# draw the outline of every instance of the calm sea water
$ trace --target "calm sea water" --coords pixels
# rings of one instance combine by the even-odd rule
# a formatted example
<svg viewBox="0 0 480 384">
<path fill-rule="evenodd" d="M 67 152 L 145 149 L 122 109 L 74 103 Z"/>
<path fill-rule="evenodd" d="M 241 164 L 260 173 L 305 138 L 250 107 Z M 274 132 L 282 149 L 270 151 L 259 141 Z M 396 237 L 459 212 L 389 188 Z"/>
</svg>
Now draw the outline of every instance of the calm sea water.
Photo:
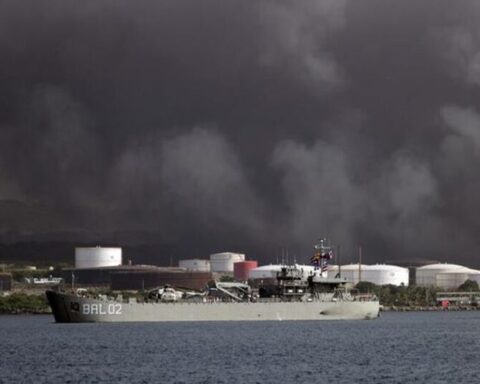
<svg viewBox="0 0 480 384">
<path fill-rule="evenodd" d="M 385 313 L 380 319 L 372 321 L 272 322 L 234 322 L 170 324 L 166 323 L 104 324 L 55 324 L 51 316 L 0 316 L 0 383 L 251 383 L 480 383 L 480 336 L 480 312 L 433 313 Z"/>
</svg>

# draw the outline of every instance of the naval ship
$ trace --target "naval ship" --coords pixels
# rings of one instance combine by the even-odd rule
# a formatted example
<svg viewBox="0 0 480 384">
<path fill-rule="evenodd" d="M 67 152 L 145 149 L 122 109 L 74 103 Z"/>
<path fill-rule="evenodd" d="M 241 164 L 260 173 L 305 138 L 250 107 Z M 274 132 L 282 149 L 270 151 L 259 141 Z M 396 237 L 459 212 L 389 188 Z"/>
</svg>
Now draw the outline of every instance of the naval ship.
<svg viewBox="0 0 480 384">
<path fill-rule="evenodd" d="M 248 284 L 231 282 L 215 282 L 202 292 L 194 292 L 166 286 L 148 291 L 143 297 L 124 298 L 120 295 L 114 298 L 103 295 L 94 295 L 83 289 L 79 289 L 75 292 L 47 291 L 46 295 L 56 322 L 60 323 L 99 322 L 165 322 L 188 321 L 242 321 L 283 320 L 334 320 L 373 319 L 379 316 L 379 300 L 373 296 L 353 296 L 346 288 L 346 280 L 340 276 L 328 277 L 328 262 L 333 256 L 333 248 L 325 245 L 322 239 L 315 247 L 314 255 L 311 260 L 315 270 L 307 275 L 298 265 L 284 266 L 277 274 L 276 285 L 268 287 L 262 287 L 256 292 Z"/>
</svg>

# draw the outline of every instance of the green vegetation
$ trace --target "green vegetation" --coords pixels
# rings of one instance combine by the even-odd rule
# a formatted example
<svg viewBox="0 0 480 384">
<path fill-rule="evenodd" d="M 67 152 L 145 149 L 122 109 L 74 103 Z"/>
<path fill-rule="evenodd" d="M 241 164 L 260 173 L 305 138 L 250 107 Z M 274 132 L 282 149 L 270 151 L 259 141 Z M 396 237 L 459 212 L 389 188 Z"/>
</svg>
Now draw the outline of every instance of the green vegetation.
<svg viewBox="0 0 480 384">
<path fill-rule="evenodd" d="M 7 296 L 0 296 L 0 314 L 14 314 L 29 313 L 33 314 L 44 313 L 50 313 L 50 309 L 47 302 L 45 295 L 28 295 L 24 293 L 14 293 Z"/>
<path fill-rule="evenodd" d="M 219 280 L 221 282 L 234 282 L 235 280 L 233 276 L 227 275 L 222 275 Z"/>
<path fill-rule="evenodd" d="M 477 282 L 472 280 L 467 280 L 462 284 L 458 287 L 459 292 L 460 291 L 466 291 L 470 292 L 474 291 L 478 292 L 480 290 Z"/>
<path fill-rule="evenodd" d="M 390 285 L 380 286 L 367 282 L 361 282 L 356 285 L 356 289 L 361 293 L 374 293 L 379 299 L 381 304 L 385 306 L 406 306 L 410 307 L 429 306 L 436 305 L 435 300 L 435 295 L 440 289 L 431 287 L 403 286 L 398 286 Z"/>
<path fill-rule="evenodd" d="M 25 278 L 46 278 L 52 275 L 52 271 L 46 270 L 37 270 L 17 269 L 12 269 L 10 272 L 12 275 L 13 280 L 19 282 L 23 282 Z"/>
</svg>

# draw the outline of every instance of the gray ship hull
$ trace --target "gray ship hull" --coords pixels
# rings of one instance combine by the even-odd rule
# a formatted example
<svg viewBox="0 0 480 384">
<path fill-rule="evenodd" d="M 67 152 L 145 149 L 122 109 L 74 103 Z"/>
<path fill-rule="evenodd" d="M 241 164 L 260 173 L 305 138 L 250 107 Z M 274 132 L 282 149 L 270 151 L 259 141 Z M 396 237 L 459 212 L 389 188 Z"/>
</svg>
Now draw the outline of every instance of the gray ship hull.
<svg viewBox="0 0 480 384">
<path fill-rule="evenodd" d="M 378 317 L 379 311 L 379 301 L 330 301 L 290 302 L 224 302 L 190 303 L 186 302 L 164 303 L 140 303 L 134 302 L 128 303 L 95 299 L 60 293 L 52 291 L 47 291 L 47 297 L 56 321 L 61 323 L 70 322 L 161 322 L 184 321 L 243 321 L 288 320 L 338 320 L 371 319 Z"/>
</svg>

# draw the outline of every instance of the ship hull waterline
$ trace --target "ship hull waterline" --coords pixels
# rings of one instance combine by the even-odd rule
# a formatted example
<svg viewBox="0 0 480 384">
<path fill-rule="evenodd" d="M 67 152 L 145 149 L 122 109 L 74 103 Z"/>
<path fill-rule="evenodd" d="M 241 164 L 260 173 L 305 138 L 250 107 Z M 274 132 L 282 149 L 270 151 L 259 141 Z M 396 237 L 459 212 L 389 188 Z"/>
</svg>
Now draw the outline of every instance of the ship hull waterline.
<svg viewBox="0 0 480 384">
<path fill-rule="evenodd" d="M 349 320 L 374 319 L 378 317 L 379 311 L 379 301 L 326 301 L 296 302 L 232 302 L 190 303 L 186 302 L 166 303 L 147 302 L 147 303 L 107 301 L 60 293 L 52 291 L 47 291 L 47 297 L 56 321 L 60 323 L 103 322 L 166 322 L 189 321 L 266 321 L 315 320 Z"/>
</svg>

